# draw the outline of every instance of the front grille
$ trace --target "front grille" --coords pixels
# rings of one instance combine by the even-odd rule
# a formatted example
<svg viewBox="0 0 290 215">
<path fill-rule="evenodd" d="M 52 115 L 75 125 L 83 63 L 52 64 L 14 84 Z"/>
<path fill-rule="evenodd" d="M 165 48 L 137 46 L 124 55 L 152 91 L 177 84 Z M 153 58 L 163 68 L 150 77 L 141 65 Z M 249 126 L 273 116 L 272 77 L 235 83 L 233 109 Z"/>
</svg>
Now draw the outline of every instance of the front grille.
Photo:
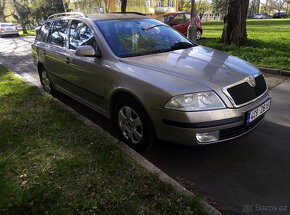
<svg viewBox="0 0 290 215">
<path fill-rule="evenodd" d="M 259 124 L 263 119 L 264 118 L 264 114 L 263 114 L 250 124 L 249 125 L 243 124 L 243 125 L 231 128 L 220 130 L 220 134 L 219 139 L 222 140 L 223 140 L 236 137 L 245 133 L 249 131 Z"/>
<path fill-rule="evenodd" d="M 227 89 L 228 92 L 234 101 L 236 105 L 240 105 L 248 102 L 260 96 L 267 90 L 267 86 L 264 78 L 263 75 L 262 75 L 255 77 L 256 85 L 255 87 L 251 87 L 248 83 L 249 82 L 244 82 L 240 84 Z"/>
</svg>

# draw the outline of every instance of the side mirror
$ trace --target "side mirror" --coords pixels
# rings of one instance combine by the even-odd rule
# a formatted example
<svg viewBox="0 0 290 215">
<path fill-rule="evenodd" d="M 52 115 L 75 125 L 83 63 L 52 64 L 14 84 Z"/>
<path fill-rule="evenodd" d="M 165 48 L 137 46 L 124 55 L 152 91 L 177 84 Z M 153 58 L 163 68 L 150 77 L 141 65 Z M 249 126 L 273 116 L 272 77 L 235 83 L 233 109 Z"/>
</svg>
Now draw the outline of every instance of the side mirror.
<svg viewBox="0 0 290 215">
<path fill-rule="evenodd" d="M 101 55 L 101 53 L 100 52 L 96 52 L 94 48 L 92 46 L 86 45 L 82 45 L 84 46 L 79 46 L 76 50 L 75 54 L 76 56 L 85 57 L 100 57 Z"/>
</svg>

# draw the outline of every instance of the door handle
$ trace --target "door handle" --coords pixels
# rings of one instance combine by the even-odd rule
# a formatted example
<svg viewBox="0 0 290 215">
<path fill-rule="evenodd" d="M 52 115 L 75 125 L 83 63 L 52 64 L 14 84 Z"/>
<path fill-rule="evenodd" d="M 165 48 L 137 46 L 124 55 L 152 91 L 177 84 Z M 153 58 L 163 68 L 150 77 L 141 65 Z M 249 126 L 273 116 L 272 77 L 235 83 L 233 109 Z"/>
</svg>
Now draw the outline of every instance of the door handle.
<svg viewBox="0 0 290 215">
<path fill-rule="evenodd" d="M 67 58 L 66 56 L 65 61 L 67 64 L 71 63 L 71 60 L 68 56 Z"/>
</svg>

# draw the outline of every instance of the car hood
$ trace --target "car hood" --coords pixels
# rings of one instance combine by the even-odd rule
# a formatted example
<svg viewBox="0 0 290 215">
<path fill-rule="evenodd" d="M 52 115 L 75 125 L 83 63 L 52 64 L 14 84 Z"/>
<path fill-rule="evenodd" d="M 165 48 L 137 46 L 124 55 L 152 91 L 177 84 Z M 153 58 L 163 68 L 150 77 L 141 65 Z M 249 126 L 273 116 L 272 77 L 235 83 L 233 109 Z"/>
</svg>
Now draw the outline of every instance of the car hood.
<svg viewBox="0 0 290 215">
<path fill-rule="evenodd" d="M 197 46 L 191 48 L 172 51 L 170 52 L 134 57 L 122 58 L 121 61 L 125 63 L 143 67 L 159 72 L 166 73 L 175 76 L 190 80 L 211 88 L 212 89 L 220 89 L 224 86 L 227 86 L 243 79 L 248 76 L 260 73 L 258 69 L 249 63 L 238 58 L 220 51 L 202 46 Z"/>
</svg>

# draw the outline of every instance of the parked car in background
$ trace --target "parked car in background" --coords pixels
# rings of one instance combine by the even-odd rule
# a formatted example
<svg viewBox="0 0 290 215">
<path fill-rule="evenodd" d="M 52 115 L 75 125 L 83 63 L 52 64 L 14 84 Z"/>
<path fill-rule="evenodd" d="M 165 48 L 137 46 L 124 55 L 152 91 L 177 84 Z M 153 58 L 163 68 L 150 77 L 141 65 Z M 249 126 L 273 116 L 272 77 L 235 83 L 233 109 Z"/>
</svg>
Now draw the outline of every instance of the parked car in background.
<svg viewBox="0 0 290 215">
<path fill-rule="evenodd" d="M 157 17 L 156 19 L 163 22 L 168 25 L 172 27 L 184 35 L 187 36 L 187 31 L 188 27 L 190 24 L 190 12 L 176 12 L 174 13 L 167 13 Z M 203 31 L 202 30 L 202 25 L 199 17 L 197 13 L 195 13 L 195 16 L 194 21 L 197 32 L 196 33 L 197 40 L 201 39 Z"/>
<path fill-rule="evenodd" d="M 273 17 L 274 18 L 286 18 L 289 16 L 284 12 L 278 12 L 274 14 Z"/>
<path fill-rule="evenodd" d="M 261 14 L 256 14 L 254 15 L 254 19 L 266 19 L 271 17 L 266 13 L 259 13 Z"/>
<path fill-rule="evenodd" d="M 41 83 L 45 91 L 52 94 L 58 90 L 72 97 L 114 121 L 124 142 L 136 150 L 141 151 L 146 149 L 152 145 L 155 138 L 167 141 L 190 145 L 201 145 L 227 141 L 241 136 L 251 131 L 262 122 L 266 112 L 270 109 L 270 99 L 267 86 L 263 74 L 255 67 L 247 62 L 223 52 L 195 44 L 167 25 L 155 19 L 138 14 L 130 13 L 119 13 L 91 15 L 70 12 L 51 16 L 42 27 L 38 29 L 35 41 L 32 45 L 32 53 L 36 70 L 39 74 Z"/>
<path fill-rule="evenodd" d="M 16 25 L 15 25 L 11 23 L 0 23 L 0 37 L 5 36 L 11 36 L 9 35 L 19 36 L 18 30 Z"/>
</svg>

